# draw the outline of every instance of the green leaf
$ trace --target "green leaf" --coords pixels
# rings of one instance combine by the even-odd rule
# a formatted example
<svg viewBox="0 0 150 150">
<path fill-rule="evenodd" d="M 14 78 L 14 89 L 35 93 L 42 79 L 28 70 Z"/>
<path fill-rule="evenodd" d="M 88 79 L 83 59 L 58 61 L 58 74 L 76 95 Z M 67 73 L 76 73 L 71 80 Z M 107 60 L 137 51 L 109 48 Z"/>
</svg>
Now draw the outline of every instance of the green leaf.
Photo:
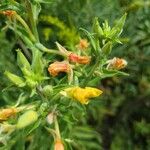
<svg viewBox="0 0 150 150">
<path fill-rule="evenodd" d="M 0 4 L 0 10 L 2 11 L 9 10 L 13 10 L 18 12 L 21 13 L 25 12 L 25 8 L 20 4 L 14 1 L 9 1 L 5 3 L 4 2 L 1 6 Z"/>
<path fill-rule="evenodd" d="M 32 69 L 35 74 L 42 75 L 44 66 L 42 60 L 42 54 L 38 49 L 34 48 L 32 48 L 33 52 L 33 58 L 32 65 Z"/>
<path fill-rule="evenodd" d="M 124 24 L 125 24 L 125 20 L 126 20 L 127 13 L 125 13 L 117 22 L 115 26 L 112 28 L 112 31 L 113 33 L 115 29 L 116 31 L 116 35 L 118 36 L 122 33 Z"/>
<path fill-rule="evenodd" d="M 103 73 L 100 75 L 101 79 L 109 77 L 112 77 L 118 75 L 128 76 L 130 75 L 126 73 L 121 71 L 115 70 L 111 70 L 103 69 Z"/>
<path fill-rule="evenodd" d="M 106 55 L 110 54 L 110 53 L 112 49 L 112 42 L 108 41 L 110 42 L 107 42 L 102 48 L 102 52 Z"/>
<path fill-rule="evenodd" d="M 9 72 L 10 71 L 5 71 L 4 73 L 11 82 L 12 82 L 19 87 L 24 87 L 25 85 L 25 84 L 24 80 L 20 77 L 16 75 Z"/>
<path fill-rule="evenodd" d="M 33 17 L 36 22 L 37 22 L 39 14 L 41 10 L 41 5 L 39 3 L 35 3 L 32 5 Z"/>
<path fill-rule="evenodd" d="M 53 1 L 51 0 L 31 0 L 32 2 L 41 3 L 51 3 Z"/>
<path fill-rule="evenodd" d="M 25 67 L 27 70 L 31 70 L 31 68 L 30 64 L 24 55 L 21 51 L 21 50 L 18 49 L 17 52 L 17 62 L 20 68 L 21 69 Z"/>
<path fill-rule="evenodd" d="M 93 26 L 92 29 L 93 27 L 93 32 L 97 34 L 99 37 L 103 36 L 103 34 L 104 34 L 102 29 L 99 24 L 98 19 L 96 16 L 93 22 Z"/>
</svg>

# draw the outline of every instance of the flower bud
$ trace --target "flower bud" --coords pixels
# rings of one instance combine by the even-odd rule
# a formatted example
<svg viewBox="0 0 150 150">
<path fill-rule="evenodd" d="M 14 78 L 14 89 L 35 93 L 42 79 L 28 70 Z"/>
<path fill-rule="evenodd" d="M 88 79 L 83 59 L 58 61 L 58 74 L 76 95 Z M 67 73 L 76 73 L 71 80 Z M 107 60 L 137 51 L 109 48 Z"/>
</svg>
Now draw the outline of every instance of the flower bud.
<svg viewBox="0 0 150 150">
<path fill-rule="evenodd" d="M 67 62 L 63 61 L 64 62 L 57 62 L 59 61 L 55 62 L 49 65 L 49 66 L 48 70 L 50 74 L 54 77 L 56 76 L 61 72 L 69 73 L 71 71 L 71 67 Z"/>
<path fill-rule="evenodd" d="M 16 11 L 10 10 L 5 10 L 7 11 L 3 11 L 2 14 L 9 17 L 13 17 L 16 13 Z"/>
<path fill-rule="evenodd" d="M 64 146 L 61 140 L 58 139 L 55 141 L 54 150 L 64 150 Z"/>
<path fill-rule="evenodd" d="M 87 56 L 80 56 L 76 54 L 66 50 L 65 48 L 58 43 L 56 43 L 59 50 L 63 55 L 67 57 L 70 62 L 72 62 L 82 64 L 89 64 L 91 59 L 91 57 Z M 85 40 L 82 40 L 81 42 L 81 46 L 80 44 L 81 48 L 85 47 L 83 48 L 88 47 L 88 45 L 87 40 L 85 43 Z"/>
<path fill-rule="evenodd" d="M 53 92 L 53 87 L 51 85 L 47 85 L 42 89 L 44 90 L 42 90 L 44 95 L 47 96 L 51 96 L 51 95 Z"/>
<path fill-rule="evenodd" d="M 114 58 L 108 61 L 107 69 L 114 69 L 119 70 L 125 68 L 127 65 L 127 61 L 123 59 L 114 57 Z"/>
<path fill-rule="evenodd" d="M 77 54 L 71 53 L 69 56 L 69 61 L 72 62 L 82 64 L 89 64 L 91 59 L 89 56 L 78 56 Z"/>
<path fill-rule="evenodd" d="M 89 44 L 87 40 L 85 39 L 81 39 L 78 45 L 77 46 L 78 49 L 83 50 L 87 49 L 89 46 Z"/>
<path fill-rule="evenodd" d="M 23 78 L 20 77 L 8 71 L 5 71 L 4 73 L 10 81 L 19 87 L 24 87 L 25 86 L 25 82 L 24 82 Z"/>
<path fill-rule="evenodd" d="M 33 123 L 38 119 L 38 115 L 36 111 L 30 110 L 24 113 L 24 114 L 20 116 L 18 120 L 16 128 L 17 127 L 19 129 L 24 128 L 29 125 Z"/>
</svg>

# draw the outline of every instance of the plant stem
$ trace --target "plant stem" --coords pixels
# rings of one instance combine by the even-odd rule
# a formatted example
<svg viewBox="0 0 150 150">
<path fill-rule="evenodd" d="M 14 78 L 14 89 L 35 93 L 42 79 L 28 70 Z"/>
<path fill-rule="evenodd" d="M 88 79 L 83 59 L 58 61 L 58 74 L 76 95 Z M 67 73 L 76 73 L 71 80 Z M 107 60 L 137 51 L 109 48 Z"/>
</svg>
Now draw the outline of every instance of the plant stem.
<svg viewBox="0 0 150 150">
<path fill-rule="evenodd" d="M 60 130 L 59 129 L 59 125 L 57 120 L 57 116 L 55 116 L 54 125 L 55 123 L 55 129 L 57 136 L 58 139 L 61 139 Z"/>
<path fill-rule="evenodd" d="M 16 18 L 24 27 L 28 33 L 31 39 L 31 40 L 35 42 L 35 38 L 31 31 L 29 27 L 26 23 L 21 17 L 20 15 L 16 14 Z"/>
<path fill-rule="evenodd" d="M 32 58 L 30 53 L 22 41 L 21 41 L 19 38 L 18 43 L 21 47 L 25 55 L 29 61 L 30 63 L 32 60 Z"/>
<path fill-rule="evenodd" d="M 39 37 L 37 29 L 36 21 L 33 14 L 32 5 L 29 1 L 30 0 L 26 0 L 26 2 L 27 8 L 26 6 L 28 14 L 31 27 L 31 28 L 33 32 L 37 42 L 39 42 Z"/>
<path fill-rule="evenodd" d="M 43 45 L 39 43 L 38 44 L 37 42 L 36 47 L 44 52 L 53 54 L 60 55 L 64 57 L 66 57 L 66 55 L 59 51 L 53 49 L 49 49 L 47 48 Z"/>
<path fill-rule="evenodd" d="M 100 60 L 99 57 L 98 57 L 95 64 L 91 70 L 88 75 L 84 80 L 83 82 L 83 86 L 86 86 L 88 84 L 88 80 L 89 82 L 95 70 L 99 65 L 100 64 Z"/>
</svg>

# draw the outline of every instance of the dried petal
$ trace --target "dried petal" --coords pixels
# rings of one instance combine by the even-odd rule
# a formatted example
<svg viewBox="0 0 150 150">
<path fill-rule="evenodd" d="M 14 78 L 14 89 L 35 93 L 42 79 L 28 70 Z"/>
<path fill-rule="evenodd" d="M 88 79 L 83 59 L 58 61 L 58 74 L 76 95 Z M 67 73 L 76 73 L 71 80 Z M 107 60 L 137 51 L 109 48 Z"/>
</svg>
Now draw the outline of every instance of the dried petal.
<svg viewBox="0 0 150 150">
<path fill-rule="evenodd" d="M 76 63 L 83 64 L 89 64 L 91 59 L 89 56 L 78 56 L 77 54 L 71 53 L 69 56 L 69 61 Z"/>
<path fill-rule="evenodd" d="M 62 62 L 55 62 L 49 65 L 49 66 L 48 70 L 50 74 L 54 77 L 56 76 L 61 72 L 69 73 L 71 69 L 71 66 L 69 65 L 70 64 L 64 61 Z"/>
<path fill-rule="evenodd" d="M 108 61 L 107 69 L 114 69 L 119 70 L 125 68 L 127 65 L 127 61 L 121 58 L 118 58 L 114 57 L 114 58 Z"/>
</svg>

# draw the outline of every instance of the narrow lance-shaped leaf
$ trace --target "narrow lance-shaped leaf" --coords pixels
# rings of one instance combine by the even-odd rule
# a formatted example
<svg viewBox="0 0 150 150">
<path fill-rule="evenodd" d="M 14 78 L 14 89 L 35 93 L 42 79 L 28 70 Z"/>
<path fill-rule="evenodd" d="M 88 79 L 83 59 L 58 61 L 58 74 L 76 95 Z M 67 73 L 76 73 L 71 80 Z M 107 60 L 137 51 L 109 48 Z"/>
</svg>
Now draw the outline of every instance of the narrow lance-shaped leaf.
<svg viewBox="0 0 150 150">
<path fill-rule="evenodd" d="M 112 42 L 107 42 L 102 48 L 102 52 L 106 55 L 110 54 L 110 53 L 112 49 Z"/>
<path fill-rule="evenodd" d="M 32 5 L 33 17 L 35 21 L 36 22 L 37 22 L 39 13 L 40 13 L 41 9 L 41 5 L 39 3 L 35 3 Z"/>
<path fill-rule="evenodd" d="M 35 74 L 37 74 L 41 75 L 43 72 L 43 66 L 44 68 L 42 61 L 42 54 L 38 49 L 34 48 L 32 49 L 33 51 L 33 58 L 32 65 L 32 69 Z"/>
<path fill-rule="evenodd" d="M 25 84 L 24 80 L 20 77 L 16 75 L 9 72 L 10 71 L 5 71 L 5 73 L 4 73 L 10 81 L 14 83 L 16 85 L 20 87 L 26 86 L 25 85 Z"/>
<path fill-rule="evenodd" d="M 29 70 L 31 70 L 30 64 L 26 58 L 21 51 L 21 50 L 18 49 L 17 52 L 17 62 L 21 70 L 23 67 L 24 67 Z"/>
<path fill-rule="evenodd" d="M 116 32 L 117 37 L 118 36 L 122 33 L 123 27 L 124 26 L 127 14 L 125 13 L 117 22 L 115 26 L 112 28 L 112 32 L 114 32 L 115 29 Z"/>
<path fill-rule="evenodd" d="M 93 22 L 93 27 L 92 28 L 94 29 L 92 29 L 95 35 L 94 34 L 95 39 L 95 43 L 96 49 L 97 51 L 101 49 L 100 48 L 99 38 L 101 38 L 103 34 L 103 31 L 99 24 L 98 19 L 96 16 Z"/>
<path fill-rule="evenodd" d="M 96 33 L 100 38 L 103 34 L 103 31 L 99 24 L 98 19 L 96 16 L 93 22 L 93 32 Z"/>
<path fill-rule="evenodd" d="M 115 76 L 119 75 L 122 76 L 126 76 L 130 75 L 126 73 L 121 71 L 115 70 L 111 70 L 103 69 L 103 74 L 100 75 L 101 79 Z"/>
</svg>

